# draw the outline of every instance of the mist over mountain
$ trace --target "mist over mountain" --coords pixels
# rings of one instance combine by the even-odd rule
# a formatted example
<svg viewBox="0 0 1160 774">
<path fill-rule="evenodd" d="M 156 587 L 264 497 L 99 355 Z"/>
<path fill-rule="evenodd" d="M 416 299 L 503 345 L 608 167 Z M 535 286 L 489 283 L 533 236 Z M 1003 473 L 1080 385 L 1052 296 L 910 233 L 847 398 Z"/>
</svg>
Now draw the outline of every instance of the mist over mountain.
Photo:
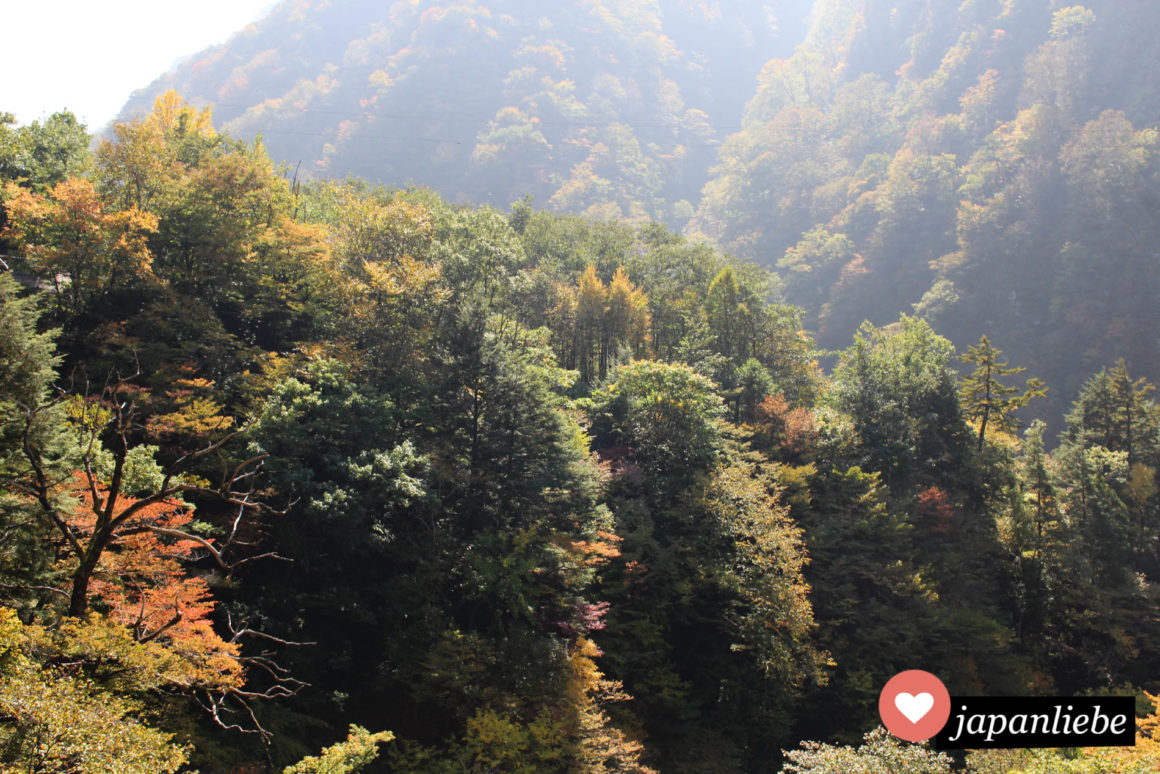
<svg viewBox="0 0 1160 774">
<path fill-rule="evenodd" d="M 389 4 L 283 2 L 264 20 L 156 82 L 101 139 L 67 111 L 25 126 L 0 113 L 0 771 L 97 772 L 552 772 L 556 774 L 825 774 L 858 772 L 1139 774 L 1160 771 L 1160 410 L 1156 390 L 1160 240 L 1155 15 L 1149 2 L 823 0 L 813 3 L 630 2 Z M 1085 747 L 1065 728 L 1052 747 L 946 754 L 896 740 L 880 707 L 908 699 L 892 676 L 925 669 L 954 696 L 1136 696 L 1135 746 Z"/>
<path fill-rule="evenodd" d="M 420 184 L 457 201 L 506 206 L 529 194 L 538 207 L 593 217 L 663 221 L 781 273 L 787 300 L 807 309 L 806 324 L 824 346 L 841 346 L 864 319 L 881 325 L 913 311 L 931 322 L 961 350 L 985 333 L 1052 387 L 1050 413 L 1057 421 L 1087 374 L 1124 356 L 1151 378 L 1160 377 L 1155 337 L 1160 272 L 1156 272 L 1159 92 L 1148 76 L 1160 61 L 1152 5 L 1141 0 L 1094 0 L 1083 7 L 1052 0 L 969 0 L 956 6 L 924 0 L 797 0 L 793 2 L 590 1 L 543 4 L 510 0 L 441 3 L 305 2 L 281 2 L 268 17 L 157 80 L 125 107 L 125 117 L 149 108 L 155 95 L 171 87 L 196 103 L 213 104 L 218 125 L 236 136 L 262 135 L 271 153 L 309 177 L 360 177 L 389 185 Z"/>
<path fill-rule="evenodd" d="M 272 154 L 311 176 L 342 177 L 353 175 L 390 184 L 415 183 L 431 187 L 454 200 L 491 203 L 504 207 L 527 194 L 547 208 L 599 216 L 684 222 L 692 212 L 721 139 L 735 129 L 761 66 L 772 56 L 789 55 L 803 34 L 810 3 L 665 1 L 536 3 L 525 0 L 431 3 L 352 0 L 345 2 L 284 2 L 223 45 L 196 56 L 136 94 L 122 116 L 148 111 L 156 94 L 172 88 L 196 103 L 213 104 L 217 124 L 238 136 L 262 135 Z"/>
<path fill-rule="evenodd" d="M 1154 331 L 1157 325 L 1160 171 L 1156 127 L 1160 119 L 1160 94 L 1147 76 L 1160 60 L 1155 5 L 1131 0 L 1106 0 L 1077 5 L 1041 0 L 973 0 L 963 3 L 821 0 L 805 43 L 789 60 L 770 60 L 744 116 L 745 128 L 726 143 L 693 225 L 735 253 L 778 268 L 792 301 L 805 307 L 823 345 L 840 346 L 865 318 L 882 325 L 913 309 L 963 349 L 986 333 L 1018 363 L 1051 384 L 1050 414 L 1059 417 L 1090 372 L 1124 357 L 1154 378 L 1160 365 Z"/>
</svg>

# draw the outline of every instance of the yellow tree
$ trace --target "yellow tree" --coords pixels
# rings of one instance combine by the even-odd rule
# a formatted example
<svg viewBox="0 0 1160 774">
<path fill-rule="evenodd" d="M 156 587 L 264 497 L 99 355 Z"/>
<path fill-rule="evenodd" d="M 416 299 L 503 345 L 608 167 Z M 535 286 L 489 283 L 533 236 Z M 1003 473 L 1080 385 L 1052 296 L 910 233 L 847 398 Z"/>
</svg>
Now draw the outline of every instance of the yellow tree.
<svg viewBox="0 0 1160 774">
<path fill-rule="evenodd" d="M 123 210 L 108 209 L 89 180 L 70 178 L 56 185 L 47 196 L 41 196 L 10 184 L 5 193 L 9 224 L 2 236 L 13 238 L 22 248 L 31 268 L 50 283 L 62 312 L 76 315 L 143 279 L 152 278 L 152 258 L 148 245 L 148 236 L 157 230 L 158 218 L 133 206 Z"/>
<path fill-rule="evenodd" d="M 112 139 L 102 140 L 96 151 L 97 165 L 105 191 L 119 199 L 123 207 L 149 208 L 154 197 L 160 193 L 169 179 L 179 175 L 182 167 L 181 145 L 210 144 L 216 137 L 209 108 L 198 109 L 185 103 L 175 91 L 169 90 L 155 100 L 153 111 L 143 119 L 114 125 Z M 186 154 L 185 164 L 193 160 Z"/>
<path fill-rule="evenodd" d="M 620 346 L 628 346 L 635 354 L 643 351 L 650 322 L 647 296 L 643 291 L 633 285 L 622 265 L 616 271 L 607 289 L 607 299 L 602 341 L 601 378 L 606 375 L 610 357 L 615 356 Z"/>
<path fill-rule="evenodd" d="M 575 364 L 584 381 L 602 380 L 606 377 L 614 359 L 621 348 L 627 346 L 635 353 L 644 350 L 649 326 L 648 300 L 643 291 L 633 285 L 623 267 L 618 267 L 610 284 L 606 285 L 598 276 L 594 264 L 589 264 L 579 279 L 574 301 L 574 314 L 572 315 Z"/>
<path fill-rule="evenodd" d="M 575 715 L 577 741 L 576 748 L 576 771 L 586 774 L 614 771 L 629 774 L 656 774 L 655 770 L 644 765 L 641 760 L 645 750 L 642 744 L 614 725 L 605 708 L 610 703 L 631 700 L 620 682 L 606 679 L 594 660 L 602 654 L 600 650 L 589 638 L 580 636 L 573 645 L 569 657 L 570 674 L 568 684 L 568 693 Z"/>
<path fill-rule="evenodd" d="M 1147 717 L 1137 719 L 1137 732 L 1134 747 L 1100 748 L 1088 749 L 1084 751 L 1086 757 L 1094 758 L 1101 766 L 1101 771 L 1112 772 L 1119 774 L 1141 774 L 1160 770 L 1160 695 L 1144 694 L 1153 707 Z"/>
<path fill-rule="evenodd" d="M 167 656 L 156 646 L 138 646 L 117 636 L 117 631 L 102 631 L 99 625 L 68 625 L 66 635 L 72 639 L 65 667 L 47 668 L 38 662 L 46 655 L 65 656 L 57 646 L 62 642 L 40 627 L 23 625 L 12 609 L 0 607 L 0 760 L 0 769 L 7 771 L 54 772 L 123 772 L 127 774 L 158 774 L 178 771 L 187 760 L 187 750 L 173 743 L 173 735 L 147 726 L 135 717 L 135 703 L 100 689 L 82 675 L 70 673 L 78 648 L 99 641 L 104 661 L 122 670 L 122 674 L 163 671 Z"/>
<path fill-rule="evenodd" d="M 601 331 L 606 308 L 607 288 L 597 275 L 595 265 L 590 263 L 579 278 L 576 302 L 575 328 L 574 332 L 576 363 L 582 380 L 589 382 L 593 381 L 594 377 L 603 378 L 606 374 L 606 362 L 601 368 Z"/>
</svg>

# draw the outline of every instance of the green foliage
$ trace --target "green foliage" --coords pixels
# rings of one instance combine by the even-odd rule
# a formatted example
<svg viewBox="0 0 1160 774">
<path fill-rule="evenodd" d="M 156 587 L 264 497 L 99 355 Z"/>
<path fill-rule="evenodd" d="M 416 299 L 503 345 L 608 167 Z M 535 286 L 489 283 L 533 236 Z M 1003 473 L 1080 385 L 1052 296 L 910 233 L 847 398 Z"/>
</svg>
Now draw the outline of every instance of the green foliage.
<svg viewBox="0 0 1160 774">
<path fill-rule="evenodd" d="M 802 579 L 805 557 L 801 544 L 801 532 L 788 520 L 786 510 L 768 490 L 768 485 L 755 470 L 737 464 L 724 468 L 713 478 L 700 503 L 707 517 L 719 523 L 717 529 L 732 539 L 734 556 L 726 584 L 734 588 L 739 598 L 736 607 L 736 641 L 729 646 L 733 651 L 746 653 L 762 676 L 797 690 L 807 682 L 824 683 L 823 669 L 826 664 L 826 654 L 816 650 L 810 638 L 814 629 L 813 614 L 807 596 L 809 588 Z"/>
<path fill-rule="evenodd" d="M 1059 448 L 1053 453 L 1050 479 L 1038 487 L 1049 497 L 1047 515 L 1059 514 L 1058 521 L 1067 528 L 1054 530 L 1062 544 L 1050 553 L 1048 568 L 1062 588 L 1058 588 L 1053 616 L 1068 622 L 1061 629 L 1062 641 L 1055 645 L 1057 670 L 1069 680 L 1084 683 L 1094 679 L 1093 669 L 1120 681 L 1147 679 L 1136 672 L 1137 659 L 1151 660 L 1150 611 L 1155 603 L 1151 590 L 1140 579 L 1153 577 L 1157 569 L 1153 538 L 1156 534 L 1154 473 L 1157 460 L 1156 436 L 1157 408 L 1149 397 L 1154 387 L 1145 380 L 1132 378 L 1122 360 L 1114 368 L 1101 371 L 1088 381 L 1068 415 L 1068 425 Z"/>
<path fill-rule="evenodd" d="M 378 744 L 392 741 L 394 735 L 386 731 L 373 734 L 356 725 L 351 725 L 347 739 L 323 750 L 320 756 L 309 756 L 296 764 L 285 768 L 282 774 L 352 774 L 361 771 L 378 757 Z"/>
<path fill-rule="evenodd" d="M 54 352 L 55 332 L 37 333 L 38 299 L 34 296 L 22 296 L 10 273 L 0 273 L 0 478 L 5 484 L 0 496 L 0 529 L 7 538 L 0 543 L 0 574 L 8 604 L 36 606 L 37 594 L 21 588 L 24 584 L 43 585 L 51 576 L 52 553 L 45 544 L 47 526 L 38 518 L 37 507 L 30 502 L 29 494 L 35 491 L 33 461 L 41 467 L 48 480 L 60 482 L 68 475 L 69 440 L 60 406 L 54 402 L 52 389 L 60 359 Z M 25 443 L 40 451 L 31 461 L 25 453 Z"/>
<path fill-rule="evenodd" d="M 39 664 L 31 658 L 29 637 L 13 610 L 0 607 L 0 716 L 6 721 L 0 734 L 0 760 L 21 770 L 44 772 L 100 771 L 122 773 L 177 772 L 187 760 L 187 751 L 173 742 L 173 734 L 160 731 L 141 722 L 136 703 L 108 693 L 83 676 L 70 675 L 68 671 Z"/>
<path fill-rule="evenodd" d="M 844 352 L 835 370 L 830 400 L 854 419 L 863 466 L 882 473 L 887 484 L 897 492 L 953 463 L 964 454 L 964 429 L 949 365 L 954 353 L 950 342 L 933 331 L 925 321 L 903 315 L 896 326 L 878 329 L 866 322 L 855 335 L 855 344 Z"/>
<path fill-rule="evenodd" d="M 766 368 L 756 358 L 749 358 L 737 371 L 736 379 L 738 384 L 737 409 L 735 416 L 735 420 L 751 421 L 755 418 L 758 406 L 768 396 L 774 394 L 776 387 L 773 379 Z"/>
<path fill-rule="evenodd" d="M 1001 432 L 1010 432 L 1017 427 L 1011 413 L 1027 405 L 1030 400 L 1044 395 L 1047 389 L 1039 379 L 1028 379 L 1026 390 L 1021 395 L 1018 388 L 1006 386 L 999 381 L 999 377 L 1020 373 L 1025 369 L 1007 367 L 1005 360 L 999 360 L 1002 351 L 993 347 L 984 334 L 976 346 L 969 347 L 962 361 L 976 366 L 975 370 L 962 380 L 962 397 L 964 413 L 970 419 L 977 419 L 979 423 L 977 449 L 982 450 L 989 420 Z"/>
<path fill-rule="evenodd" d="M 595 392 L 588 403 L 594 434 L 605 444 L 624 444 L 631 447 L 649 473 L 681 477 L 705 469 L 719 457 L 723 445 L 717 420 L 723 413 L 723 407 L 711 381 L 686 366 L 650 361 L 638 361 L 622 367 L 614 374 L 611 383 Z"/>
<path fill-rule="evenodd" d="M 1057 693 L 1157 686 L 1156 578 L 1160 575 L 1160 417 L 1143 359 L 1100 368 L 1129 328 L 1106 315 L 1149 320 L 1146 247 L 1156 240 L 1137 209 L 1154 176 L 1156 134 L 1116 110 L 1078 115 L 1087 86 L 1073 78 L 1112 11 L 1049 42 L 1050 12 L 1040 3 L 966 3 L 957 18 L 891 5 L 891 24 L 841 1 L 821 6 L 799 55 L 767 65 L 743 131 L 728 141 L 697 223 L 733 246 L 768 260 L 783 250 L 786 287 L 817 306 L 808 313 L 782 303 L 776 276 L 663 228 L 535 212 L 525 199 L 509 212 L 455 205 L 426 189 L 388 190 L 357 181 L 290 185 L 264 150 L 215 131 L 207 112 L 166 94 L 148 117 L 114 128 L 87 177 L 7 189 L 8 235 L 40 277 L 0 275 L 0 584 L 13 646 L 0 656 L 1 754 L 25 762 L 48 735 L 80 750 L 58 769 L 119 751 L 145 768 L 352 770 L 370 763 L 394 729 L 386 766 L 405 771 L 715 771 L 946 770 L 946 759 L 872 733 L 858 749 L 815 743 L 778 757 L 795 734 L 848 744 L 871 728 L 881 683 L 905 667 L 935 671 L 955 693 Z M 508 75 L 511 100 L 476 142 L 437 150 L 430 166 L 478 183 L 528 162 L 555 204 L 638 218 L 664 211 L 679 187 L 657 182 L 684 163 L 685 136 L 643 126 L 656 101 L 674 123 L 694 120 L 666 74 L 703 27 L 727 23 L 709 4 L 556 8 L 531 30 L 515 7 L 334 4 L 298 9 L 303 19 L 342 11 L 369 24 L 341 59 L 369 71 L 348 84 L 334 74 L 287 87 L 313 111 L 371 84 L 377 97 L 326 153 L 336 167 L 382 108 L 459 98 L 424 86 L 418 69 L 484 48 L 473 69 Z M 1077 337 L 1061 392 L 1079 393 L 1056 450 L 1042 422 L 1017 439 L 1012 412 L 1041 389 L 1004 386 L 1009 369 L 987 336 L 963 358 L 977 370 L 956 380 L 953 344 L 932 328 L 975 339 L 974 303 L 1024 363 L 1037 336 Z M 825 379 L 804 319 L 833 337 L 862 315 L 866 296 L 922 313 L 881 328 L 866 322 Z M 1112 756 L 1031 754 L 970 765 L 1067 766 Z M 1092 257 L 1107 253 L 1130 288 L 1098 294 Z M 638 77 L 575 65 L 593 53 L 630 57 Z M 241 69 L 274 79 L 276 51 Z M 252 741 L 228 730 L 241 717 L 263 729 Z M 1098 373 L 1077 392 L 1077 361 Z M 1053 225 L 1046 200 L 1075 221 Z M 737 34 L 760 4 L 741 4 Z M 568 157 L 568 175 L 539 167 Z"/>
<path fill-rule="evenodd" d="M 900 742 L 881 727 L 865 735 L 863 744 L 857 748 L 835 746 L 813 742 L 802 742 L 802 749 L 788 752 L 789 761 L 781 771 L 785 774 L 840 774 L 844 772 L 857 772 L 861 774 L 950 774 L 952 762 L 945 754 L 932 752 L 921 746 Z"/>
<path fill-rule="evenodd" d="M 891 1 L 860 10 L 850 2 L 818 3 L 802 45 L 787 59 L 773 59 L 763 68 L 740 131 L 723 144 L 691 225 L 735 254 L 777 266 L 785 277 L 788 300 L 806 307 L 806 320 L 825 347 L 839 347 L 863 318 L 879 323 L 913 308 L 962 349 L 984 334 L 1055 388 L 1043 402 L 1054 433 L 1072 392 L 1080 386 L 1075 373 L 1088 374 L 1124 356 L 1156 380 L 1155 309 L 1151 265 L 1157 233 L 1147 211 L 1156 174 L 1154 120 L 1158 92 L 1143 77 L 1141 61 L 1155 61 L 1159 48 L 1139 31 L 1150 22 L 1142 6 L 978 2 L 928 13 L 913 4 Z"/>
<path fill-rule="evenodd" d="M 11 447 L 12 423 L 21 423 L 21 414 L 47 403 L 59 360 L 54 352 L 53 333 L 37 333 L 36 323 L 39 315 L 36 296 L 22 295 L 10 272 L 0 273 L 0 365 L 2 400 L 0 404 L 7 441 L 5 447 Z"/>
<path fill-rule="evenodd" d="M 91 139 L 85 127 L 71 112 L 56 112 L 43 122 L 36 121 L 26 126 L 10 128 L 15 123 L 11 114 L 0 114 L 0 183 L 16 182 L 38 192 L 46 191 L 69 177 L 83 173 L 90 164 L 88 147 Z"/>
</svg>

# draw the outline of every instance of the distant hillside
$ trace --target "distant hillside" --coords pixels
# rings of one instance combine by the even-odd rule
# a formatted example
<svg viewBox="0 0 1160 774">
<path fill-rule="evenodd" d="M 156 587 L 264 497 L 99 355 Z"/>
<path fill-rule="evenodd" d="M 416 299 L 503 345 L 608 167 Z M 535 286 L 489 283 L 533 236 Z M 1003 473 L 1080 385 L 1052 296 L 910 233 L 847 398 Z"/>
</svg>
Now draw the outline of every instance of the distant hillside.
<svg viewBox="0 0 1160 774">
<path fill-rule="evenodd" d="M 1153 76 L 1160 66 L 1155 4 L 1149 0 L 1093 0 L 1082 6 L 1054 0 L 788 0 L 784 1 L 584 0 L 546 4 L 517 0 L 447 3 L 286 0 L 263 20 L 156 81 L 125 108 L 126 116 L 145 108 L 159 91 L 174 88 L 197 103 L 213 103 L 218 124 L 239 137 L 263 135 L 272 154 L 310 175 L 429 185 L 453 200 L 506 205 L 530 193 L 539 207 L 600 217 L 662 220 L 780 271 L 788 300 L 807 309 L 807 323 L 825 346 L 841 347 L 864 319 L 883 324 L 915 311 L 952 339 L 961 353 L 985 332 L 1011 359 L 1051 385 L 1048 413 L 1057 423 L 1087 375 L 1123 357 L 1145 377 L 1160 380 L 1160 218 L 1160 93 Z"/>
<path fill-rule="evenodd" d="M 953 339 L 961 352 L 985 332 L 1017 363 L 1049 381 L 1055 418 L 1073 401 L 1084 376 L 1122 356 L 1154 380 L 1160 373 L 1157 331 L 1160 326 L 1160 143 L 1160 92 L 1153 77 L 1160 65 L 1156 4 L 1145 0 L 1092 0 L 1084 6 L 1045 0 L 968 0 L 962 4 L 920 0 L 819 0 L 806 44 L 789 59 L 769 62 L 745 114 L 744 130 L 728 139 L 693 225 L 731 251 L 779 267 L 790 299 L 806 307 L 823 344 L 840 347 L 864 318 L 882 325 L 914 309 Z"/>
<path fill-rule="evenodd" d="M 690 216 L 721 137 L 739 127 L 738 119 L 763 63 L 773 56 L 788 56 L 804 34 L 810 0 L 788 2 L 663 0 L 533 2 L 526 0 L 407 2 L 287 0 L 223 45 L 202 53 L 134 95 L 121 117 L 147 112 L 155 96 L 171 87 L 196 104 L 213 104 L 216 123 L 237 136 L 263 135 L 272 156 L 315 176 L 357 176 L 393 184 L 413 182 L 435 188 L 449 198 L 505 205 L 530 193 L 541 206 L 578 213 L 681 223 Z"/>
</svg>

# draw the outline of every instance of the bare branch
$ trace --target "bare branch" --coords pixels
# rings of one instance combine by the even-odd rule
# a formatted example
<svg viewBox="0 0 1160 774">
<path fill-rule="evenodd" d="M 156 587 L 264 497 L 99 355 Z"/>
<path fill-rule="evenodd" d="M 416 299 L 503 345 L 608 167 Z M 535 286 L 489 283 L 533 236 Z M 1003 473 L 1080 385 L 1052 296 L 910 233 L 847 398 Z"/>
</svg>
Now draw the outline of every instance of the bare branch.
<svg viewBox="0 0 1160 774">
<path fill-rule="evenodd" d="M 190 533 L 175 529 L 150 525 L 142 528 L 156 534 L 163 535 L 183 540 L 189 540 L 197 543 L 208 551 L 220 568 L 228 574 L 233 570 L 225 561 L 220 550 L 206 539 Z M 132 530 L 121 533 L 126 535 L 136 533 L 142 530 Z"/>
<path fill-rule="evenodd" d="M 61 589 L 55 587 L 40 585 L 32 585 L 10 584 L 0 583 L 0 589 L 13 590 L 32 590 L 48 592 L 61 596 L 68 601 L 70 595 Z"/>
<path fill-rule="evenodd" d="M 233 631 L 233 635 L 230 640 L 231 643 L 236 643 L 242 636 L 252 636 L 271 641 L 284 646 L 313 646 L 319 644 L 313 641 L 301 642 L 291 641 L 279 638 L 260 631 L 247 628 L 240 629 L 242 630 Z"/>
<path fill-rule="evenodd" d="M 138 642 L 145 643 L 150 641 L 156 638 L 183 620 L 183 615 L 181 611 L 177 610 L 171 619 L 153 632 L 138 638 Z"/>
<path fill-rule="evenodd" d="M 224 730 L 231 730 L 249 734 L 259 734 L 264 743 L 268 744 L 272 736 L 257 720 L 250 706 L 239 697 L 238 702 L 246 711 L 253 723 L 253 727 L 247 727 L 239 723 L 228 722 L 223 719 L 221 714 L 223 711 L 231 714 L 235 711 L 224 705 L 227 697 L 215 696 L 207 692 L 205 701 L 195 695 L 195 700 L 210 714 L 216 724 Z"/>
</svg>

